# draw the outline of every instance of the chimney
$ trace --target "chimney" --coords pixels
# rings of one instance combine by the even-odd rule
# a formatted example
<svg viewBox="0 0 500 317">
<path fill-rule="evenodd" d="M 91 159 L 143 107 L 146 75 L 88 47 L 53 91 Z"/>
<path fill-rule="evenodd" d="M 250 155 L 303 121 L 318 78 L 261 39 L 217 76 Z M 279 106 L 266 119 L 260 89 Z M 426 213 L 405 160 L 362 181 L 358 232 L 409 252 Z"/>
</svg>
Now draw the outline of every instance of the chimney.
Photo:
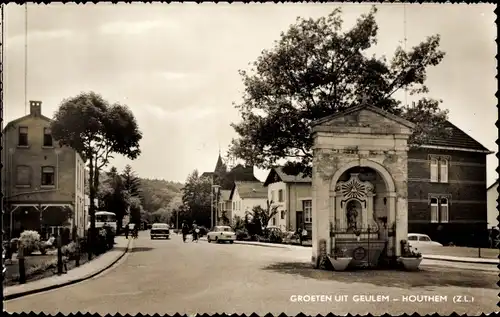
<svg viewBox="0 0 500 317">
<path fill-rule="evenodd" d="M 30 114 L 33 116 L 40 116 L 41 114 L 41 108 L 42 102 L 40 101 L 31 101 L 30 99 Z"/>
</svg>

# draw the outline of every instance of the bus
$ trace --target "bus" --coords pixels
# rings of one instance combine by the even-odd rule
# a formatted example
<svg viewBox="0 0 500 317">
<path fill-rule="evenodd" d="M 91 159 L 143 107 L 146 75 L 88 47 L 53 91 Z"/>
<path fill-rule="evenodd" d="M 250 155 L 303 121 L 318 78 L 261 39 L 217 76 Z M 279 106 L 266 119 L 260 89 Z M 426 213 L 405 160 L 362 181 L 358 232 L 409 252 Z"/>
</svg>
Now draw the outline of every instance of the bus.
<svg viewBox="0 0 500 317">
<path fill-rule="evenodd" d="M 114 234 L 116 234 L 117 226 L 116 214 L 111 212 L 103 211 L 96 211 L 95 214 L 95 227 L 97 228 L 101 228 L 105 226 L 106 225 L 110 226 Z M 88 224 L 88 229 L 90 229 L 90 220 Z"/>
</svg>

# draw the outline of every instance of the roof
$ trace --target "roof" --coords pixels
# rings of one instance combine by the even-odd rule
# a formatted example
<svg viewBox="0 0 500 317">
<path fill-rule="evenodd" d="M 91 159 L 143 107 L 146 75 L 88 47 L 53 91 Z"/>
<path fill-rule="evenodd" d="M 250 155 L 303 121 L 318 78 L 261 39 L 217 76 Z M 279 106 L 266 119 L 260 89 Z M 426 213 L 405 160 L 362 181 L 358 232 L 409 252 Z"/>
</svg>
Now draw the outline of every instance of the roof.
<svg viewBox="0 0 500 317">
<path fill-rule="evenodd" d="M 487 191 L 491 189 L 495 186 L 498 185 L 499 181 L 500 180 L 496 180 L 494 183 L 487 188 Z"/>
<path fill-rule="evenodd" d="M 31 117 L 36 118 L 38 118 L 48 122 L 52 122 L 52 119 L 40 114 L 36 116 L 35 116 L 32 114 L 27 114 L 27 115 L 20 117 L 9 122 L 5 125 L 4 130 L 4 131 L 14 125 L 25 120 L 26 119 Z"/>
<path fill-rule="evenodd" d="M 225 201 L 230 200 L 231 192 L 231 190 L 220 190 L 221 198 L 221 200 Z"/>
<path fill-rule="evenodd" d="M 368 110 L 378 114 L 389 119 L 405 126 L 412 129 L 416 126 L 414 124 L 407 120 L 381 109 L 381 108 L 374 106 L 364 104 L 366 105 L 361 105 L 347 108 L 346 110 L 338 112 L 334 114 L 321 118 L 313 122 L 312 126 L 320 125 L 329 121 L 333 119 L 342 117 L 363 110 Z"/>
<path fill-rule="evenodd" d="M 286 183 L 310 183 L 312 182 L 312 178 L 308 176 L 304 176 L 303 172 L 298 174 L 299 175 L 291 175 L 284 172 L 282 166 L 280 166 L 272 168 L 266 179 L 263 186 L 267 186 L 272 183 L 280 181 Z"/>
<path fill-rule="evenodd" d="M 451 137 L 443 136 L 434 138 L 427 141 L 425 145 L 436 146 L 448 147 L 469 149 L 481 151 L 490 151 L 466 133 L 450 122 L 446 120 L 445 124 L 445 128 L 451 129 Z"/>
<path fill-rule="evenodd" d="M 234 192 L 237 187 L 239 196 L 243 199 L 268 199 L 268 192 L 267 188 L 263 186 L 263 183 L 259 182 L 236 182 L 231 192 L 230 199 L 232 200 Z"/>
<path fill-rule="evenodd" d="M 214 175 L 214 173 L 212 172 L 205 172 L 201 174 L 200 178 L 209 177 L 213 177 Z"/>
</svg>

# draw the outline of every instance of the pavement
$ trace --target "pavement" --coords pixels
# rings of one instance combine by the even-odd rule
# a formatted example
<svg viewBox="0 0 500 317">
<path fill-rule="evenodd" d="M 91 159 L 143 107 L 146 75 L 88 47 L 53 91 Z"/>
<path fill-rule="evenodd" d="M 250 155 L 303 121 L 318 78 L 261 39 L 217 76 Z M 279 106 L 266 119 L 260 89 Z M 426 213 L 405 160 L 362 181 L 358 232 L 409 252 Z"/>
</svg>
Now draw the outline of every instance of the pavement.
<svg viewBox="0 0 500 317">
<path fill-rule="evenodd" d="M 86 313 L 113 314 L 191 314 L 200 313 L 277 314 L 296 315 L 300 313 L 311 315 L 332 313 L 339 314 L 411 314 L 416 313 L 449 315 L 453 313 L 473 315 L 486 314 L 498 311 L 498 268 L 491 266 L 477 270 L 475 264 L 444 262 L 440 265 L 423 260 L 420 272 L 369 270 L 338 272 L 315 270 L 310 266 L 311 248 L 259 247 L 241 244 L 217 244 L 204 241 L 183 243 L 180 236 L 174 235 L 168 240 L 150 240 L 147 232 L 141 232 L 131 249 L 115 266 L 96 277 L 68 286 L 3 302 L 6 312 L 30 312 L 52 314 Z"/>
<path fill-rule="evenodd" d="M 428 260 L 439 261 L 445 261 L 466 263 L 481 264 L 500 265 L 499 259 L 482 258 L 470 257 L 462 257 L 441 255 L 437 255 L 423 254 L 423 258 Z M 311 250 L 310 247 L 297 245 L 281 244 L 276 244 L 260 242 L 250 241 L 235 241 L 234 244 L 241 244 L 252 245 L 256 246 L 282 248 L 295 249 L 299 248 L 302 249 L 306 249 L 310 254 Z M 203 237 L 199 240 L 207 241 L 206 237 Z"/>
<path fill-rule="evenodd" d="M 115 244 L 113 249 L 95 258 L 91 261 L 85 263 L 79 267 L 73 268 L 66 273 L 61 275 L 55 275 L 51 277 L 45 278 L 24 284 L 20 284 L 7 287 L 3 289 L 4 300 L 8 300 L 58 288 L 80 282 L 93 277 L 101 273 L 121 259 L 127 251 L 132 240 L 129 240 L 122 236 L 117 236 L 115 239 Z"/>
</svg>

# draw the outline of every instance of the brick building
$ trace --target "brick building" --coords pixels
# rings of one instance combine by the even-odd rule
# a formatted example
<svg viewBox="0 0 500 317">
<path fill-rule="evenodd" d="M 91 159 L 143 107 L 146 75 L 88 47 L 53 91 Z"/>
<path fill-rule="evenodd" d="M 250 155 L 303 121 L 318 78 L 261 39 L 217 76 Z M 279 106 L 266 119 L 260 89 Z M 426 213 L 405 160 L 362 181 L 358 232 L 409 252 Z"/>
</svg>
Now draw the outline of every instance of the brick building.
<svg viewBox="0 0 500 317">
<path fill-rule="evenodd" d="M 17 236 L 24 230 L 38 230 L 44 238 L 59 225 L 69 228 L 75 228 L 80 236 L 84 236 L 85 220 L 84 206 L 85 202 L 85 165 L 80 155 L 70 148 L 60 146 L 52 137 L 50 131 L 51 120 L 42 114 L 42 103 L 38 101 L 30 101 L 30 113 L 8 123 L 3 130 L 2 147 L 2 159 L 4 166 L 2 177 L 5 198 L 4 203 L 4 230 L 12 236 Z"/>
<path fill-rule="evenodd" d="M 408 232 L 428 234 L 432 239 L 445 244 L 452 242 L 456 245 L 465 245 L 472 246 L 487 243 L 487 199 L 486 156 L 493 153 L 450 122 L 446 122 L 447 126 L 451 131 L 451 137 L 434 139 L 417 149 L 412 149 L 408 154 Z"/>
</svg>

